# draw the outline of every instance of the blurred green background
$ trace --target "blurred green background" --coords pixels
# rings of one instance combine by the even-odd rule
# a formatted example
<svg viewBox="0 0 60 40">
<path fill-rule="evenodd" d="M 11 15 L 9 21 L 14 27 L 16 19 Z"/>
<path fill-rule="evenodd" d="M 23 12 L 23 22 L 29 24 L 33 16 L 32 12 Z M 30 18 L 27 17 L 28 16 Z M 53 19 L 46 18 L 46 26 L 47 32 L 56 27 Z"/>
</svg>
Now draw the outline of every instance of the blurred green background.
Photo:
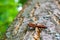
<svg viewBox="0 0 60 40">
<path fill-rule="evenodd" d="M 13 20 L 21 9 L 23 5 L 28 1 L 26 0 L 0 0 L 0 40 L 3 40 L 5 35 L 6 31 Z"/>
</svg>

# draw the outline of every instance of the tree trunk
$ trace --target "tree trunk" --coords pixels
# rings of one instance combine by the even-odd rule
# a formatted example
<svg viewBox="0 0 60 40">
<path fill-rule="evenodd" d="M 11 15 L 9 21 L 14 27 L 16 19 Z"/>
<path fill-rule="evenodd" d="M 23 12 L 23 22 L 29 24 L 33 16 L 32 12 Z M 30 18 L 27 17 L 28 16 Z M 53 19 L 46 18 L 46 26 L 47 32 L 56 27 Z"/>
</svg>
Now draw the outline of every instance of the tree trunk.
<svg viewBox="0 0 60 40">
<path fill-rule="evenodd" d="M 42 24 L 46 26 L 47 28 L 48 29 L 43 29 L 40 33 L 40 35 L 37 35 L 41 37 L 37 40 L 55 40 L 59 39 L 60 40 L 60 38 L 58 38 L 59 36 L 57 35 L 57 37 L 55 35 L 57 34 L 59 34 L 60 35 L 59 33 L 60 33 L 59 29 L 60 30 L 59 24 L 60 26 L 60 18 L 59 20 L 60 14 L 59 15 L 60 11 L 59 13 L 60 10 L 58 6 L 60 6 L 56 4 L 56 0 L 29 0 L 23 7 L 23 8 L 19 13 L 16 18 L 17 19 L 14 19 L 13 23 L 11 25 L 8 29 L 6 35 L 7 39 L 6 37 L 6 40 L 34 40 L 34 37 L 33 37 L 35 33 L 36 33 L 35 28 L 32 28 L 28 26 L 29 22 L 31 22 L 37 24 Z M 57 1 L 58 1 L 59 0 L 57 0 Z"/>
</svg>

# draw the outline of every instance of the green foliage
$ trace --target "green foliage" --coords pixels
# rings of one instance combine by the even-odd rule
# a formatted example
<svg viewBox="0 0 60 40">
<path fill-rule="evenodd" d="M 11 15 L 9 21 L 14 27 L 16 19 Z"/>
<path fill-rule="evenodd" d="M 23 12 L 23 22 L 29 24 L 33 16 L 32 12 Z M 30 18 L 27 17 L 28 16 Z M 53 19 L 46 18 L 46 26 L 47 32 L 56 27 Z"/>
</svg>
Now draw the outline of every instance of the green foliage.
<svg viewBox="0 0 60 40">
<path fill-rule="evenodd" d="M 23 4 L 23 5 L 29 0 L 19 0 L 19 3 Z"/>
<path fill-rule="evenodd" d="M 17 9 L 18 3 L 15 2 L 15 0 L 0 0 L 0 39 L 3 40 L 5 33 L 9 25 L 13 20 L 16 16 L 18 12 Z"/>
<path fill-rule="evenodd" d="M 0 39 L 3 40 L 4 38 L 4 36 L 8 27 L 9 27 L 10 22 L 11 23 L 18 13 L 17 7 L 20 6 L 22 6 L 18 4 L 23 4 L 28 0 L 17 0 L 19 1 L 19 3 L 15 1 L 18 1 L 16 0 L 0 0 Z"/>
</svg>

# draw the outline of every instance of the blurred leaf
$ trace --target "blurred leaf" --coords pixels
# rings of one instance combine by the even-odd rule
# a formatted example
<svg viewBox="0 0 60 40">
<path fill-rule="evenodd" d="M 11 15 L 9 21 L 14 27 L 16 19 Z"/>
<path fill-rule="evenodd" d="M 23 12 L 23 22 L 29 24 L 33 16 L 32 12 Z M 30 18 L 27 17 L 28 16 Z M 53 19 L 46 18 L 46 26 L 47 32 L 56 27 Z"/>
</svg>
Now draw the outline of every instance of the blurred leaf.
<svg viewBox="0 0 60 40">
<path fill-rule="evenodd" d="M 18 8 L 16 8 L 22 6 L 27 0 L 18 0 L 18 1 L 17 0 L 0 0 L 0 38 L 2 40 L 2 38 L 4 38 L 4 35 L 7 29 L 11 23 L 18 13 Z M 19 3 L 18 2 L 19 1 Z M 17 2 L 16 2 L 17 1 Z"/>
<path fill-rule="evenodd" d="M 23 5 L 29 0 L 19 0 L 19 3 L 23 4 Z"/>
</svg>

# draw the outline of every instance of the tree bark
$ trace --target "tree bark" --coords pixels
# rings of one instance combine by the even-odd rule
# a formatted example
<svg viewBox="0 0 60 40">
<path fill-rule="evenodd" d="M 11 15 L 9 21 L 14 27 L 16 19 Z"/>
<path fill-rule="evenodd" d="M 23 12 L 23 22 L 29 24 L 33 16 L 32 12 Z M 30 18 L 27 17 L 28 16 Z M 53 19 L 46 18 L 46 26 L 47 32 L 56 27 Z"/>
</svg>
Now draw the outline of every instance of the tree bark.
<svg viewBox="0 0 60 40">
<path fill-rule="evenodd" d="M 42 31 L 40 34 L 40 39 L 38 40 L 55 40 L 59 39 L 60 40 L 60 39 L 55 37 L 56 34 L 59 34 L 60 36 L 59 32 L 60 33 L 59 29 L 60 31 L 59 25 L 60 25 L 59 21 L 60 21 L 59 19 L 60 15 L 59 17 L 60 13 L 59 15 L 60 11 L 59 13 L 60 10 L 58 6 L 57 7 L 55 2 L 57 1 L 53 0 L 29 0 L 23 7 L 23 9 L 22 9 L 14 20 L 12 24 L 10 26 L 7 31 L 6 36 L 7 37 L 6 40 L 33 40 L 34 38 L 33 37 L 35 33 L 35 29 L 34 28 L 30 28 L 28 25 L 29 22 L 32 22 L 38 24 L 42 24 L 46 26 L 48 28 L 43 30 Z"/>
</svg>

